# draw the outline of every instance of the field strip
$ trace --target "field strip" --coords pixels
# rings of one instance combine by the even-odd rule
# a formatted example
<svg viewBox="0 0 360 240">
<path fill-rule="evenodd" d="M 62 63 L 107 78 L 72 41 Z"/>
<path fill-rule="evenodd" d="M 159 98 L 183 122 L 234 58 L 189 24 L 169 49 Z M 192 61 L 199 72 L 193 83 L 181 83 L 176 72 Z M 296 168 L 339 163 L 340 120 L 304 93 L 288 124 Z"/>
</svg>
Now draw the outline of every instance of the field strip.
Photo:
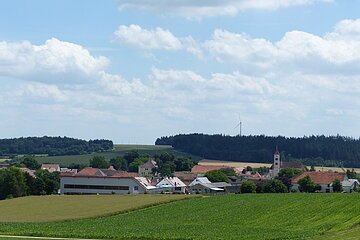
<svg viewBox="0 0 360 240">
<path fill-rule="evenodd" d="M 7 238 L 24 239 L 39 239 L 56 240 L 99 240 L 97 239 L 89 239 L 73 238 L 69 238 L 53 237 L 44 237 L 28 236 L 21 236 L 5 235 L 0 235 L 0 238 Z"/>
</svg>

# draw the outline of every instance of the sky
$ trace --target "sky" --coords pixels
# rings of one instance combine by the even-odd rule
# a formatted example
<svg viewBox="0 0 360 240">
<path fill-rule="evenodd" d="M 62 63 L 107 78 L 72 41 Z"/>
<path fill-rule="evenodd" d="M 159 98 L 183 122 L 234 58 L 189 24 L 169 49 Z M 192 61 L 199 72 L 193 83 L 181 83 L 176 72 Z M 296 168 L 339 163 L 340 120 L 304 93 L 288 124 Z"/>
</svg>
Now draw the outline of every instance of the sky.
<svg viewBox="0 0 360 240">
<path fill-rule="evenodd" d="M 185 133 L 199 133 L 237 135 L 239 130 L 236 126 L 241 119 L 243 135 L 255 135 L 262 134 L 274 136 L 334 135 L 338 134 L 359 138 L 360 131 L 360 0 L 221 0 L 56 0 L 52 1 L 38 0 L 31 1 L 10 0 L 0 2 L 0 138 L 7 138 L 33 136 L 66 136 L 84 139 L 110 139 L 117 143 L 153 144 L 158 137 Z"/>
</svg>

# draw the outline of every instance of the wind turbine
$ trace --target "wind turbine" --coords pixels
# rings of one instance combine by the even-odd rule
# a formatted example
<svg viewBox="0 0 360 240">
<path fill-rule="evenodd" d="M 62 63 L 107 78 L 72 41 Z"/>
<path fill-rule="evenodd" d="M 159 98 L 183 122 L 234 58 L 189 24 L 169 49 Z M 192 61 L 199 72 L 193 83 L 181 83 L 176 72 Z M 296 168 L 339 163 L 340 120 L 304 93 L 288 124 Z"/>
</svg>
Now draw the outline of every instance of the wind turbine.
<svg viewBox="0 0 360 240">
<path fill-rule="evenodd" d="M 241 138 L 242 134 L 242 122 L 240 118 L 240 114 L 239 116 L 239 121 L 235 128 L 233 129 L 237 129 L 239 126 L 239 135 Z"/>
</svg>

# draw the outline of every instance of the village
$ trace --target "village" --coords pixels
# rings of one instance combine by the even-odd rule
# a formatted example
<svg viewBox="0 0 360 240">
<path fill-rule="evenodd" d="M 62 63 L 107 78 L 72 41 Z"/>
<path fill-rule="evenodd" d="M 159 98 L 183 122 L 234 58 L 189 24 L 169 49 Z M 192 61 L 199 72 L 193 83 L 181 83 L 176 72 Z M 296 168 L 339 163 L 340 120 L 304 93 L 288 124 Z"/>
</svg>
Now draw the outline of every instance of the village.
<svg viewBox="0 0 360 240">
<path fill-rule="evenodd" d="M 107 169 L 103 169 L 87 167 L 79 171 L 71 169 L 62 169 L 57 165 L 42 164 L 42 169 L 46 169 L 50 171 L 61 171 L 60 178 L 60 194 L 166 194 L 170 193 L 179 194 L 214 194 L 237 193 L 250 193 L 255 191 L 242 190 L 242 186 L 252 183 L 252 186 L 258 186 L 270 181 L 278 177 L 279 173 L 285 169 L 296 169 L 298 174 L 296 174 L 289 179 L 289 187 L 288 192 L 308 191 L 300 188 L 302 179 L 309 179 L 314 186 L 314 192 L 335 192 L 340 190 L 348 193 L 356 191 L 360 185 L 359 181 L 348 177 L 346 173 L 342 173 L 329 171 L 319 171 L 309 170 L 300 163 L 292 162 L 285 162 L 281 161 L 281 155 L 277 149 L 274 154 L 273 163 L 267 174 L 261 174 L 258 172 L 250 171 L 246 168 L 230 168 L 236 175 L 228 177 L 228 181 L 212 182 L 205 176 L 209 172 L 228 168 L 230 167 L 215 165 L 195 165 L 190 172 L 175 172 L 173 176 L 159 176 L 156 171 L 157 167 L 157 163 L 152 159 L 139 166 L 137 173 L 116 170 L 111 166 Z M 337 187 L 334 186 L 338 181 L 341 185 Z"/>
</svg>

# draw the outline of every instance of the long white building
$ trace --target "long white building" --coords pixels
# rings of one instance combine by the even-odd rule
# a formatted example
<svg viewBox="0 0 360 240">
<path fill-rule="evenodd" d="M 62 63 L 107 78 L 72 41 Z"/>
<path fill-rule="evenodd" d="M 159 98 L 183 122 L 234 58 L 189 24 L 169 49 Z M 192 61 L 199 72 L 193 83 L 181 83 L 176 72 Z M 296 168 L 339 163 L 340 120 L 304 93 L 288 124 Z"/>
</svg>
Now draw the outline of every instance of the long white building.
<svg viewBox="0 0 360 240">
<path fill-rule="evenodd" d="M 60 193 L 63 194 L 132 194 L 139 194 L 147 192 L 150 185 L 147 181 L 142 178 L 136 177 L 136 174 L 108 169 L 86 168 L 77 173 L 62 173 L 60 183 Z"/>
</svg>

